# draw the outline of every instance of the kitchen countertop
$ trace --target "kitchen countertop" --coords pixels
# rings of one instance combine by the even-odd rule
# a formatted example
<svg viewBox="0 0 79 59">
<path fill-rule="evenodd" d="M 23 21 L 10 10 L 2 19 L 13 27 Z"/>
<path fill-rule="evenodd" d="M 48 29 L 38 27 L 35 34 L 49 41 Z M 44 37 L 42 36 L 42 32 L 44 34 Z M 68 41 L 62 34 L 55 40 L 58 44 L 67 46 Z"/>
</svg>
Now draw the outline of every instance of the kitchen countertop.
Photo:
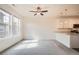
<svg viewBox="0 0 79 59">
<path fill-rule="evenodd" d="M 54 32 L 59 33 L 70 35 L 79 35 L 79 33 L 77 33 L 71 32 L 71 28 L 60 28 L 56 31 Z"/>
</svg>

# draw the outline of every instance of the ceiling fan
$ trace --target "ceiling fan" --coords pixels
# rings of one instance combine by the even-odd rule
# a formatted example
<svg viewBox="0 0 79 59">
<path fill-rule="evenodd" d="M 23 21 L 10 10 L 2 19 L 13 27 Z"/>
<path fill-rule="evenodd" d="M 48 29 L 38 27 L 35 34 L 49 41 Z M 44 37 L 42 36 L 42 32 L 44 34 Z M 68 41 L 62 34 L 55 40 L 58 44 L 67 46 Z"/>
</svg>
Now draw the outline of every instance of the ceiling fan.
<svg viewBox="0 0 79 59">
<path fill-rule="evenodd" d="M 43 17 L 44 13 L 48 12 L 48 10 L 42 10 L 42 8 L 38 6 L 36 9 L 36 11 L 33 10 L 29 12 L 34 12 L 35 13 L 34 16 L 38 14 L 42 15 Z"/>
</svg>

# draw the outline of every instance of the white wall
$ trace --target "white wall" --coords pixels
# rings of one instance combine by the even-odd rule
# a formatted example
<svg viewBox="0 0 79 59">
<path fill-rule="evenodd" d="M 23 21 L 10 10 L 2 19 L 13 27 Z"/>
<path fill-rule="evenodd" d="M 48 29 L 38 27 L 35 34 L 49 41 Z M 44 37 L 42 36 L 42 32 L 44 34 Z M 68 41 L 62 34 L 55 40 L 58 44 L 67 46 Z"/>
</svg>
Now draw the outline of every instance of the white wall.
<svg viewBox="0 0 79 59">
<path fill-rule="evenodd" d="M 13 45 L 23 39 L 22 38 L 21 36 L 17 36 L 15 37 L 11 37 L 0 39 L 0 52 Z"/>
<path fill-rule="evenodd" d="M 17 42 L 21 40 L 22 40 L 23 36 L 22 38 L 22 33 L 18 34 L 20 35 L 14 36 L 13 36 L 5 38 L 0 38 L 0 52 L 11 46 Z M 0 5 L 0 8 L 5 10 L 6 11 L 7 11 L 16 16 L 17 16 L 17 17 L 22 19 L 22 17 L 15 11 L 9 6 L 7 5 Z M 21 19 L 21 21 L 22 21 L 22 20 Z M 22 24 L 22 23 L 21 22 L 21 24 Z"/>
<path fill-rule="evenodd" d="M 24 35 L 25 33 L 24 38 L 27 39 L 54 39 L 55 37 L 54 32 L 56 24 L 56 19 L 51 17 L 46 17 L 46 15 L 44 16 L 38 16 L 40 15 L 32 17 L 25 18 L 24 23 Z"/>
</svg>

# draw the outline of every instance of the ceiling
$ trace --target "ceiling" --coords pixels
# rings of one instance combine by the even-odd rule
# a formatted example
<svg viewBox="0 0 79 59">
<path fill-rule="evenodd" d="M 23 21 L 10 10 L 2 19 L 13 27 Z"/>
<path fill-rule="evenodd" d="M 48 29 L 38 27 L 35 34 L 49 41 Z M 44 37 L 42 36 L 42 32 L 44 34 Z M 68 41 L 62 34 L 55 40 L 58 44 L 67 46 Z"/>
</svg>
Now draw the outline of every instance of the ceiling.
<svg viewBox="0 0 79 59">
<path fill-rule="evenodd" d="M 12 5 L 13 4 L 9 5 L 11 7 L 15 10 L 20 14 L 25 17 L 35 17 L 33 15 L 34 13 L 28 11 L 35 10 L 36 7 L 39 6 L 44 10 L 48 10 L 47 14 L 46 12 L 44 16 L 52 17 L 53 16 L 57 16 L 61 14 L 63 12 L 64 14 L 65 11 L 63 10 L 68 9 L 67 13 L 70 15 L 74 14 L 73 15 L 79 14 L 79 5 L 74 5 L 76 4 L 72 5 L 68 5 L 58 4 L 18 4 Z M 37 16 L 39 16 L 38 14 Z"/>
</svg>

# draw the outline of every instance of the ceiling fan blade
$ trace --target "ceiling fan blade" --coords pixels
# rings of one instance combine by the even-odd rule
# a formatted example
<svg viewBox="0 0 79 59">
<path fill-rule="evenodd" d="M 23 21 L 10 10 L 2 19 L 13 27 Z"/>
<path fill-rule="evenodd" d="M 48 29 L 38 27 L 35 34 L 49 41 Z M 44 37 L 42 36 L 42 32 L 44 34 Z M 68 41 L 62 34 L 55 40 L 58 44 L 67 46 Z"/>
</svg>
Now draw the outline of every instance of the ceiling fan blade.
<svg viewBox="0 0 79 59">
<path fill-rule="evenodd" d="M 43 10 L 45 11 L 40 11 L 43 12 L 48 12 L 48 10 Z"/>
<path fill-rule="evenodd" d="M 45 14 L 41 13 L 39 14 L 43 16 Z"/>
<path fill-rule="evenodd" d="M 33 15 L 36 16 L 38 14 L 36 13 Z"/>
<path fill-rule="evenodd" d="M 28 11 L 31 12 L 38 12 L 36 11 Z"/>
</svg>

